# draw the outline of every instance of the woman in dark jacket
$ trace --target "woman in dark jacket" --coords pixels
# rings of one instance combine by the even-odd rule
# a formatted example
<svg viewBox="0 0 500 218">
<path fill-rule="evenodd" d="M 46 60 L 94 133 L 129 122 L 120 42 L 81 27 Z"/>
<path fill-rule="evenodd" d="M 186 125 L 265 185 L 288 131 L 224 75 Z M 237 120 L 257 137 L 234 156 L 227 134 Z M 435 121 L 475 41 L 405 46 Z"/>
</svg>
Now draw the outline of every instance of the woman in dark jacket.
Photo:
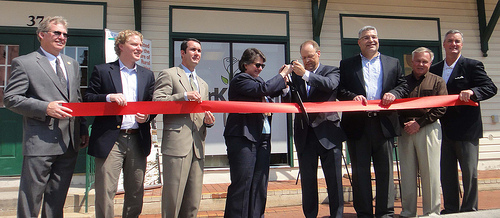
<svg viewBox="0 0 500 218">
<path fill-rule="evenodd" d="M 231 185 L 228 188 L 225 212 L 225 217 L 235 218 L 236 217 L 263 217 L 266 203 L 270 160 L 271 144 L 270 145 L 271 133 L 271 115 L 258 113 L 231 113 L 228 116 L 224 134 L 230 168 Z M 248 48 L 244 52 L 239 62 L 239 70 L 242 72 L 238 74 L 230 81 L 228 96 L 230 101 L 238 101 L 271 102 L 271 97 L 279 96 L 286 87 L 286 77 L 292 71 L 288 65 L 284 65 L 280 70 L 279 74 L 265 82 L 259 75 L 264 68 L 266 59 L 263 53 L 259 50 L 255 48 Z"/>
</svg>

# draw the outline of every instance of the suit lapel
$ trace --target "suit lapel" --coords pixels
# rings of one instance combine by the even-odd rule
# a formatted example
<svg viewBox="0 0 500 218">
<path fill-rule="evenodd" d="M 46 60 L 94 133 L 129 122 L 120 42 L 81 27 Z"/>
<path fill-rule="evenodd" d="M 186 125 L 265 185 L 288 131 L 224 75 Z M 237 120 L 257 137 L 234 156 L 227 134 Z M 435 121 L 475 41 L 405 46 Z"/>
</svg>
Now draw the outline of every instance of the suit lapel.
<svg viewBox="0 0 500 218">
<path fill-rule="evenodd" d="M 315 74 L 322 75 L 323 71 L 322 73 L 324 66 L 321 64 L 320 64 Z M 310 85 L 309 96 L 312 96 L 316 88 L 317 87 L 311 86 Z M 311 73 L 313 73 L 312 71 Z"/>
<path fill-rule="evenodd" d="M 382 84 L 382 91 L 381 95 L 383 95 L 386 91 L 385 91 L 387 87 L 386 87 L 389 83 L 388 81 L 389 77 L 389 73 L 384 70 L 387 69 L 388 69 L 388 60 L 385 55 L 380 54 L 381 68 L 381 72 L 383 77 Z"/>
<path fill-rule="evenodd" d="M 37 62 L 43 70 L 44 72 L 52 81 L 61 94 L 67 101 L 69 100 L 68 96 L 67 89 L 63 87 L 63 85 L 59 79 L 57 75 L 49 61 L 47 57 L 46 57 L 41 49 L 39 49 L 37 55 Z"/>
<path fill-rule="evenodd" d="M 356 60 L 353 66 L 352 67 L 356 68 L 354 73 L 355 73 L 357 78 L 360 83 L 362 88 L 364 91 L 364 95 L 366 96 L 365 84 L 363 72 L 363 69 L 361 55 L 358 55 L 358 59 L 357 57 Z"/>
<path fill-rule="evenodd" d="M 137 67 L 137 101 L 143 101 L 144 91 L 145 90 L 144 87 L 146 87 L 146 76 L 143 68 L 138 66 Z"/>
<path fill-rule="evenodd" d="M 186 74 L 181 65 L 179 65 L 179 67 L 177 69 L 177 74 L 179 77 L 179 81 L 182 86 L 183 86 L 186 91 L 193 91 L 189 82 L 189 80 Z"/>
<path fill-rule="evenodd" d="M 110 66 L 110 70 L 109 73 L 116 91 L 116 93 L 123 93 L 123 88 L 121 78 L 120 69 L 118 59 L 115 63 L 114 61 Z"/>
</svg>

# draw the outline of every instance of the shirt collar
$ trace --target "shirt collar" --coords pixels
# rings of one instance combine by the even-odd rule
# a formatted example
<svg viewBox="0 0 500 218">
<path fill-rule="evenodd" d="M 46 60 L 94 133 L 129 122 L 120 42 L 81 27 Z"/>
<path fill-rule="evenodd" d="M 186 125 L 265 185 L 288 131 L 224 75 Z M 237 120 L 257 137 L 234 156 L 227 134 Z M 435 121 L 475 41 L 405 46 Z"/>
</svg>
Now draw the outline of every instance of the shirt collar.
<svg viewBox="0 0 500 218">
<path fill-rule="evenodd" d="M 60 58 L 60 54 L 57 55 L 59 56 L 55 56 L 50 53 L 46 51 L 41 47 L 40 48 L 44 54 L 48 59 L 50 62 L 55 61 L 56 58 Z"/>
<path fill-rule="evenodd" d="M 186 67 L 182 64 L 180 64 L 187 75 L 189 77 L 190 74 L 193 74 L 193 77 L 196 78 L 196 70 L 195 68 L 192 72 Z"/>
<path fill-rule="evenodd" d="M 419 78 L 417 79 L 414 74 L 412 70 L 412 74 L 411 72 L 412 76 L 410 77 L 416 81 L 423 80 L 428 75 L 429 71 L 427 72 Z"/>
<path fill-rule="evenodd" d="M 316 72 L 319 68 L 321 64 L 322 63 L 319 63 L 317 68 L 313 71 L 310 72 L 312 73 L 316 73 Z"/>
<path fill-rule="evenodd" d="M 377 55 L 373 58 L 370 60 L 364 56 L 363 55 L 361 52 L 360 55 L 362 59 L 362 60 L 367 61 L 372 61 L 380 58 L 380 54 L 381 56 L 380 52 L 377 52 Z"/>
<path fill-rule="evenodd" d="M 462 56 L 460 55 L 451 66 L 448 66 L 445 59 L 444 63 L 444 67 L 445 69 L 448 68 L 453 69 L 460 58 Z"/>
<path fill-rule="evenodd" d="M 131 71 L 136 71 L 137 69 L 137 64 L 134 64 L 134 67 L 131 69 L 127 68 L 122 62 L 119 58 L 119 64 L 121 72 L 122 70 Z"/>
</svg>

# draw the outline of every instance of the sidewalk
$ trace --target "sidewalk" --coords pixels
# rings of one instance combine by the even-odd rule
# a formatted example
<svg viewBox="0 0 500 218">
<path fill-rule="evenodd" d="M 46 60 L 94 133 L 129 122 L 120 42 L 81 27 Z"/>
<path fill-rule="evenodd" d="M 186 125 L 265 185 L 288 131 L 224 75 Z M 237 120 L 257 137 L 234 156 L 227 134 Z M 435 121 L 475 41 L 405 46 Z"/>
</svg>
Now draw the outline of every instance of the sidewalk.
<svg viewBox="0 0 500 218">
<path fill-rule="evenodd" d="M 294 180 L 278 181 L 269 182 L 268 193 L 268 200 L 265 214 L 266 218 L 298 218 L 304 217 L 301 206 L 300 197 L 301 193 L 300 186 L 300 180 L 297 185 Z M 500 217 L 500 170 L 491 170 L 487 171 L 479 171 L 478 179 L 479 189 L 479 206 L 480 212 L 449 215 L 442 217 Z M 214 200 L 218 199 L 224 203 L 228 184 L 208 184 L 203 186 L 203 191 L 202 202 L 198 217 L 223 217 L 224 212 L 223 209 L 211 210 L 215 207 L 220 207 L 220 202 L 215 205 L 204 205 L 203 201 L 210 199 Z M 357 217 L 350 196 L 350 185 L 349 180 L 344 178 L 343 183 L 345 191 L 344 218 Z M 277 204 L 276 199 L 278 195 L 282 200 L 285 195 L 291 195 L 298 196 L 298 199 L 288 199 L 288 206 L 272 206 Z M 320 198 L 320 202 L 326 198 L 326 185 L 324 179 L 319 180 Z M 318 217 L 329 217 L 329 209 L 328 204 L 320 204 Z M 146 190 L 145 196 L 161 196 L 161 189 Z M 399 217 L 401 210 L 401 201 L 399 198 L 395 200 L 395 217 Z M 147 215 L 141 215 L 140 218 L 157 218 L 161 217 L 161 212 Z M 418 197 L 418 213 L 422 215 L 422 197 Z M 346 190 L 348 196 L 346 197 Z"/>
<path fill-rule="evenodd" d="M 301 208 L 301 196 L 300 179 L 299 184 L 295 184 L 296 180 L 289 180 L 285 181 L 275 181 L 269 182 L 267 206 L 265 216 L 268 218 L 295 218 L 304 217 Z M 479 217 L 483 218 L 496 217 L 500 217 L 500 170 L 489 170 L 487 171 L 479 171 L 478 179 L 479 189 L 479 212 L 472 213 L 464 213 L 456 215 L 448 215 L 445 217 Z M 225 183 L 223 184 L 205 184 L 203 187 L 202 199 L 199 212 L 197 217 L 223 217 L 227 188 L 229 184 Z M 69 191 L 65 206 L 65 217 L 94 217 L 94 194 L 92 189 L 89 198 L 89 212 L 85 214 L 84 205 L 84 188 L 78 185 L 72 185 Z M 0 177 L 0 217 L 15 217 L 17 202 L 18 177 Z M 161 187 L 151 187 L 145 191 L 143 212 L 140 218 L 150 218 L 161 217 Z M 352 204 L 352 194 L 349 181 L 346 178 L 343 180 L 345 205 L 344 210 L 344 217 L 356 217 L 355 211 Z M 324 204 L 327 198 L 325 180 L 320 178 L 319 183 L 319 200 L 324 203 L 319 205 L 319 217 L 328 217 L 329 213 L 328 204 Z M 115 204 L 115 214 L 120 216 L 123 203 L 123 193 L 116 195 Z M 401 211 L 401 203 L 400 199 L 395 199 L 395 218 Z M 418 200 L 419 215 L 422 213 L 421 196 Z M 397 194 L 399 197 L 399 191 L 397 190 Z"/>
</svg>

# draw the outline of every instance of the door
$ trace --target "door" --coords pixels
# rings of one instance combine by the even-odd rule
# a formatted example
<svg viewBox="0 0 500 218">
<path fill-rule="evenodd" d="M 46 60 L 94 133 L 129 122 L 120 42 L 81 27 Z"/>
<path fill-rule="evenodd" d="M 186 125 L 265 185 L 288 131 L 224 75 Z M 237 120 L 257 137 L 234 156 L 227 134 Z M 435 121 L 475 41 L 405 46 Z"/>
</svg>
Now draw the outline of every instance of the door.
<svg viewBox="0 0 500 218">
<path fill-rule="evenodd" d="M 12 59 L 18 56 L 30 53 L 34 50 L 36 38 L 35 35 L 9 34 L 0 34 L 0 100 L 0 126 L 0 167 L 0 175 L 16 175 L 20 174 L 22 165 L 22 116 L 11 111 L 5 108 L 3 103 L 4 89 L 10 74 Z"/>
</svg>

